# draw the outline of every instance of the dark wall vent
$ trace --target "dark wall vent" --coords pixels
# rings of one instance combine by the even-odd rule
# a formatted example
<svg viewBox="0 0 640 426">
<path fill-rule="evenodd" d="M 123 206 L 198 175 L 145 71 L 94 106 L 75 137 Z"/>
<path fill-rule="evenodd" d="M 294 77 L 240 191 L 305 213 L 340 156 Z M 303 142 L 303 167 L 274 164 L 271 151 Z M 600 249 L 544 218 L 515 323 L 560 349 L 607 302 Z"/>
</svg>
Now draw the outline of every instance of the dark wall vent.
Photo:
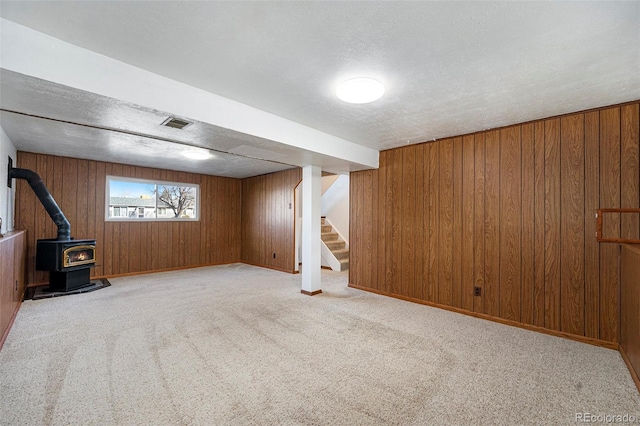
<svg viewBox="0 0 640 426">
<path fill-rule="evenodd" d="M 193 123 L 191 122 L 173 117 L 170 117 L 161 124 L 164 126 L 170 127 L 178 129 L 183 129 Z"/>
</svg>

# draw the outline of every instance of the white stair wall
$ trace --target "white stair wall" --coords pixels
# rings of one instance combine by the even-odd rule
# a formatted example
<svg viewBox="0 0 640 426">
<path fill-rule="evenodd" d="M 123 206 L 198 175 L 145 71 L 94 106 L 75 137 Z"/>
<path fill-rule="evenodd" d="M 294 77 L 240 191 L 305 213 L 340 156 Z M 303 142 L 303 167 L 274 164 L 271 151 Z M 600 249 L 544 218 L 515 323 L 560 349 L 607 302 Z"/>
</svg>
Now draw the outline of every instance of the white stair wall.
<svg viewBox="0 0 640 426">
<path fill-rule="evenodd" d="M 327 189 L 321 198 L 321 216 L 326 217 L 331 223 L 335 229 L 339 232 L 341 237 L 345 242 L 349 243 L 349 189 L 350 181 L 348 175 L 340 175 Z M 332 176 L 322 178 L 328 180 L 333 177 Z"/>
</svg>

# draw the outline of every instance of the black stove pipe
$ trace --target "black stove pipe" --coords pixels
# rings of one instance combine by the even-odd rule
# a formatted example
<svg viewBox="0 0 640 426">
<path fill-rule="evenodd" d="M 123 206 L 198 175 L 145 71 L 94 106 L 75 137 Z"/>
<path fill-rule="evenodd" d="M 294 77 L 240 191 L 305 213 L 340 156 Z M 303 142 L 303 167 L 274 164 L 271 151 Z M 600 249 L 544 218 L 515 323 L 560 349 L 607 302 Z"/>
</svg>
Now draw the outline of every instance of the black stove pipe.
<svg viewBox="0 0 640 426">
<path fill-rule="evenodd" d="M 70 224 L 44 183 L 38 174 L 28 169 L 12 168 L 9 171 L 9 178 L 23 179 L 27 181 L 47 212 L 58 228 L 57 241 L 70 241 Z"/>
</svg>

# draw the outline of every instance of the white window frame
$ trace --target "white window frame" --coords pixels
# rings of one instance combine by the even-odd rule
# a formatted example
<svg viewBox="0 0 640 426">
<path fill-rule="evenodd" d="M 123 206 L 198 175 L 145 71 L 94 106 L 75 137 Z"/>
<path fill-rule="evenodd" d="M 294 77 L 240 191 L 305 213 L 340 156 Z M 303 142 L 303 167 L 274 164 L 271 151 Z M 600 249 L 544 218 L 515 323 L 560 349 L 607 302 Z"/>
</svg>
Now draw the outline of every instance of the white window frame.
<svg viewBox="0 0 640 426">
<path fill-rule="evenodd" d="M 125 177 L 108 175 L 106 176 L 105 191 L 105 221 L 110 222 L 192 222 L 200 220 L 200 188 L 199 184 L 182 182 L 176 182 L 147 179 Z M 110 185 L 111 181 L 129 182 L 133 183 L 148 184 L 159 186 L 185 186 L 195 188 L 195 217 L 191 218 L 179 218 L 171 217 L 167 218 L 149 217 L 137 218 L 138 208 L 136 208 L 136 217 L 120 216 L 109 217 L 110 195 Z M 157 217 L 158 207 L 159 209 L 157 197 L 154 197 L 155 203 L 155 214 Z"/>
</svg>

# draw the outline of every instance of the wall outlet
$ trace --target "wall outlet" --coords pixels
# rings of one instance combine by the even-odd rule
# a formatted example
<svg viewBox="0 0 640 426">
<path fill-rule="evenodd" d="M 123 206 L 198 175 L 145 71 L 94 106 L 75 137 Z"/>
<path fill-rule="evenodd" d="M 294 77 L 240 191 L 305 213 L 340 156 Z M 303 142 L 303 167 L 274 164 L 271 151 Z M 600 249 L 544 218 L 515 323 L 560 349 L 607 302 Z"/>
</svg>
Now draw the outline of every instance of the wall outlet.
<svg viewBox="0 0 640 426">
<path fill-rule="evenodd" d="M 474 296 L 481 296 L 482 294 L 482 288 L 480 287 L 474 287 Z"/>
<path fill-rule="evenodd" d="M 276 256 L 276 253 L 273 253 L 273 257 L 275 260 Z"/>
</svg>

